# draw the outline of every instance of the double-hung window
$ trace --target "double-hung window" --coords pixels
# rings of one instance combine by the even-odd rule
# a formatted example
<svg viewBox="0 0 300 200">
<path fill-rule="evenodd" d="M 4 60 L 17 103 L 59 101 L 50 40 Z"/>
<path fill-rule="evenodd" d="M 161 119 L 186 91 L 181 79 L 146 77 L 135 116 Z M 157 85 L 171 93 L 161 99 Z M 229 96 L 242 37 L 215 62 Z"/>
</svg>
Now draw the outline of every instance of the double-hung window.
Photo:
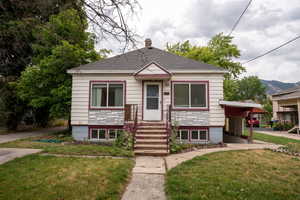
<svg viewBox="0 0 300 200">
<path fill-rule="evenodd" d="M 208 84 L 203 82 L 175 82 L 177 83 L 173 83 L 173 108 L 192 108 L 190 109 L 197 108 L 208 108 L 208 103 L 207 105 L 208 97 L 207 90 Z"/>
<path fill-rule="evenodd" d="M 124 83 L 122 82 L 93 82 L 91 85 L 91 100 L 90 105 L 91 103 L 91 108 L 123 108 L 124 104 Z"/>
<path fill-rule="evenodd" d="M 191 130 L 190 135 L 192 141 L 207 141 L 208 139 L 208 132 L 207 130 L 203 130 L 199 129 L 201 130 Z"/>
</svg>

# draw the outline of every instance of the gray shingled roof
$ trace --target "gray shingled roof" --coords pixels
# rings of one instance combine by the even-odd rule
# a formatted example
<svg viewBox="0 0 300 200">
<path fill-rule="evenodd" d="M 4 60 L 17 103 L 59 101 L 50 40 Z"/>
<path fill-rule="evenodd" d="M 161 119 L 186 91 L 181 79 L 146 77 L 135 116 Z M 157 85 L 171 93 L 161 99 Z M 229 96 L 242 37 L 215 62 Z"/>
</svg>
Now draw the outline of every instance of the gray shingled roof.
<svg viewBox="0 0 300 200">
<path fill-rule="evenodd" d="M 222 68 L 218 67 L 208 64 L 190 59 L 167 52 L 154 47 L 148 48 L 145 47 L 137 50 L 131 51 L 127 53 L 116 56 L 95 62 L 80 66 L 72 69 L 73 70 L 131 70 L 135 71 L 138 70 L 145 65 L 151 62 L 155 62 L 159 64 L 163 67 L 171 72 L 175 70 L 179 70 L 212 71 L 218 71 L 223 72 L 221 71 L 227 72 Z"/>
<path fill-rule="evenodd" d="M 285 90 L 283 90 L 278 93 L 272 95 L 272 99 L 275 100 L 287 99 L 300 98 L 300 86 L 299 86 Z"/>
</svg>

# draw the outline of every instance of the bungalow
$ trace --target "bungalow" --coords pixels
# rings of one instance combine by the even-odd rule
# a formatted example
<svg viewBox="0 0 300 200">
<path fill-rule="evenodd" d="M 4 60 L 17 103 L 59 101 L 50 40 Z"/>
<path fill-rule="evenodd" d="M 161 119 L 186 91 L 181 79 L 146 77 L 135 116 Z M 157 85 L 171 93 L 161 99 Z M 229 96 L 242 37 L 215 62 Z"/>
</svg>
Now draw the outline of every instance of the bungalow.
<svg viewBox="0 0 300 200">
<path fill-rule="evenodd" d="M 177 138 L 182 142 L 191 143 L 218 143 L 223 142 L 223 128 L 225 121 L 224 109 L 218 102 L 223 99 L 223 84 L 224 74 L 228 72 L 222 68 L 189 59 L 152 47 L 151 40 L 146 38 L 144 48 L 136 50 L 120 55 L 81 66 L 68 70 L 68 73 L 72 74 L 72 104 L 71 113 L 72 135 L 77 140 L 100 141 L 109 141 L 113 140 L 126 129 L 134 132 L 135 146 L 135 153 L 168 154 L 168 139 L 171 126 L 177 126 L 178 130 Z"/>
<path fill-rule="evenodd" d="M 297 131 L 299 134 L 300 120 L 300 86 L 296 86 L 298 87 L 290 88 L 292 89 L 283 90 L 280 92 L 272 95 L 273 111 L 273 120 L 277 120 L 285 122 L 289 122 L 295 125 L 295 127 L 289 131 Z"/>
</svg>

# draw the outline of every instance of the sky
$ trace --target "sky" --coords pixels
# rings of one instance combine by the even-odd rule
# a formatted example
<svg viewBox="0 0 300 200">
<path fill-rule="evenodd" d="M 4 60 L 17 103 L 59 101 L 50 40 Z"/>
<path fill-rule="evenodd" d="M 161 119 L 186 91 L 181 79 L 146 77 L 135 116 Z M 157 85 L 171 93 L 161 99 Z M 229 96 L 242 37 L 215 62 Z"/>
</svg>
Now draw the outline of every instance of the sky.
<svg viewBox="0 0 300 200">
<path fill-rule="evenodd" d="M 182 42 L 188 40 L 195 45 L 206 45 L 210 38 L 221 32 L 227 35 L 249 1 L 247 0 L 184 0 L 138 0 L 141 8 L 136 15 L 127 18 L 128 25 L 140 36 L 138 47 L 144 47 L 143 42 L 145 38 L 151 38 L 154 47 L 165 49 L 166 43 L 173 43 Z M 241 51 L 241 57 L 236 61 L 244 62 L 278 46 L 300 34 L 300 0 L 253 0 L 250 6 L 232 35 L 234 37 L 233 42 Z M 285 82 L 296 82 L 300 81 L 300 58 L 299 54 L 300 46 L 300 39 L 268 55 L 249 63 L 245 64 L 247 72 L 241 75 L 241 77 L 255 75 L 262 79 L 271 80 L 277 80 Z M 106 47 L 113 50 L 115 55 L 119 53 L 121 44 L 114 41 L 108 41 L 102 44 Z"/>
</svg>

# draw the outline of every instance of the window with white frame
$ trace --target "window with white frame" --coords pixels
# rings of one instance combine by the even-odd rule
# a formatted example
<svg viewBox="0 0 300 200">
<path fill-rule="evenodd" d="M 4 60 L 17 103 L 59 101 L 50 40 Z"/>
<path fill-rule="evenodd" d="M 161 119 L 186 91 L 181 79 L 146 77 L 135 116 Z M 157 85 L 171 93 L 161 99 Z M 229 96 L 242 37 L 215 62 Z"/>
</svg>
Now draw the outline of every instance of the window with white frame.
<svg viewBox="0 0 300 200">
<path fill-rule="evenodd" d="M 189 131 L 187 130 L 178 130 L 177 133 L 177 139 L 180 140 L 188 140 L 189 138 Z"/>
<path fill-rule="evenodd" d="M 176 108 L 207 108 L 207 102 L 208 98 L 207 89 L 208 86 L 207 83 L 199 82 L 190 82 L 192 83 L 186 82 L 175 82 L 177 83 L 173 83 L 173 93 L 172 91 L 173 97 L 173 107 Z"/>
<path fill-rule="evenodd" d="M 113 140 L 120 136 L 123 132 L 123 130 L 121 129 L 106 129 L 96 128 L 92 128 L 90 131 L 90 139 L 93 140 Z"/>
<path fill-rule="evenodd" d="M 124 104 L 124 83 L 120 82 L 95 82 L 91 84 L 91 107 L 94 108 L 122 108 Z"/>
<path fill-rule="evenodd" d="M 207 141 L 208 139 L 208 131 L 206 130 L 191 130 L 190 135 L 192 141 Z"/>
</svg>

